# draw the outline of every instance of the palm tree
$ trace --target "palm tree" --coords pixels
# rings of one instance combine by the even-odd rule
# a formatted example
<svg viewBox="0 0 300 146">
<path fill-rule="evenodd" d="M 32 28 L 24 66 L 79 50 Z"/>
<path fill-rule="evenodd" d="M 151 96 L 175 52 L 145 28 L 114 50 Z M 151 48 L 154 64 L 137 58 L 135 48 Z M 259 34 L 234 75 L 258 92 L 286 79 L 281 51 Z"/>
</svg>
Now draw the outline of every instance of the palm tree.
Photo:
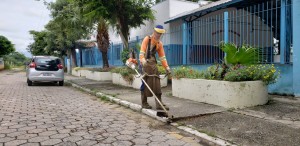
<svg viewBox="0 0 300 146">
<path fill-rule="evenodd" d="M 237 47 L 235 44 L 231 43 L 221 43 L 220 47 L 223 52 L 226 53 L 225 58 L 224 56 L 225 61 L 222 63 L 221 68 L 222 66 L 221 73 L 221 78 L 224 78 L 226 73 L 228 72 L 228 69 L 230 65 L 232 65 L 234 70 L 240 68 L 240 65 L 245 65 L 259 63 L 258 59 L 260 58 L 259 51 L 258 53 L 258 48 L 250 47 L 252 46 L 242 45 L 241 47 Z M 217 65 L 217 67 L 215 71 L 216 72 L 218 71 L 219 65 Z"/>
<path fill-rule="evenodd" d="M 102 54 L 103 64 L 103 68 L 109 68 L 109 66 L 107 54 L 109 47 L 109 41 L 108 26 L 106 21 L 102 18 L 101 17 L 98 23 L 97 30 L 97 38 L 96 36 L 97 40 L 98 48 L 101 52 Z"/>
</svg>

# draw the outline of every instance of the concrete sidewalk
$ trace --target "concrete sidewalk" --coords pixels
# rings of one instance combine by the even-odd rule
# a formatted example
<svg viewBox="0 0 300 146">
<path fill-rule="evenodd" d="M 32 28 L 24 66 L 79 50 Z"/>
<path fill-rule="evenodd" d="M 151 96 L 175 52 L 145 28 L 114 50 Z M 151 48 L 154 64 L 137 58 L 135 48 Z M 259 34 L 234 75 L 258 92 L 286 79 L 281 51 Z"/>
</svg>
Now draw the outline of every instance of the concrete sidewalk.
<svg viewBox="0 0 300 146">
<path fill-rule="evenodd" d="M 213 145 L 288 145 L 300 145 L 300 100 L 293 97 L 270 95 L 270 102 L 266 105 L 238 110 L 226 109 L 218 106 L 201 103 L 175 97 L 171 95 L 171 86 L 162 89 L 163 94 L 162 99 L 170 108 L 169 114 L 174 116 L 173 125 L 180 129 L 184 130 L 212 142 L 210 143 Z M 149 110 L 141 109 L 140 103 L 141 105 L 140 91 L 136 89 L 115 85 L 111 82 L 103 81 L 102 82 L 90 80 L 83 77 L 70 76 L 66 75 L 66 81 L 79 88 L 102 97 L 109 97 L 109 99 L 120 104 L 141 112 L 158 119 L 165 120 L 154 116 L 156 115 L 154 110 Z M 149 104 L 155 109 L 155 102 L 154 98 L 148 98 Z"/>
</svg>

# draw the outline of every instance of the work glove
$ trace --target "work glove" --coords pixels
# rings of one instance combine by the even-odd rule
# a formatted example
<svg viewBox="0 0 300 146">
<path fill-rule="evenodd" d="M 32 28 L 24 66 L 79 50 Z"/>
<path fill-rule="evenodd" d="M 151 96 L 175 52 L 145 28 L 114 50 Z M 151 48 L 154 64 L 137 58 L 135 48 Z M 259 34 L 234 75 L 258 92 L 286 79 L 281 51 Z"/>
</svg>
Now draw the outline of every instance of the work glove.
<svg viewBox="0 0 300 146">
<path fill-rule="evenodd" d="M 167 66 L 166 73 L 167 75 L 171 75 L 171 69 L 168 67 Z"/>
<path fill-rule="evenodd" d="M 141 59 L 142 66 L 145 66 L 147 62 L 144 58 L 142 61 Z"/>
</svg>

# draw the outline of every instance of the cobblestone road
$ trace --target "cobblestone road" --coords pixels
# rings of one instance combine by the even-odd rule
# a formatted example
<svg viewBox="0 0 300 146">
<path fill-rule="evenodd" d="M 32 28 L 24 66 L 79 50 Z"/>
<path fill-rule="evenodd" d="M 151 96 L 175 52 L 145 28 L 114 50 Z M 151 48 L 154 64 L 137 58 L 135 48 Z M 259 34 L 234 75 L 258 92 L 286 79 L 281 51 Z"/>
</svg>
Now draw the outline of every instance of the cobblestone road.
<svg viewBox="0 0 300 146">
<path fill-rule="evenodd" d="M 102 101 L 93 96 L 88 95 L 70 87 L 62 87 L 47 83 L 41 83 L 35 86 L 28 87 L 26 83 L 25 72 L 18 72 L 14 73 L 1 71 L 0 74 L 0 146 L 20 145 L 25 146 L 54 145 L 67 146 L 84 145 L 82 146 L 95 145 L 118 145 L 122 146 L 131 145 L 153 145 L 157 146 L 168 145 L 200 145 L 199 140 L 179 131 L 173 127 L 157 121 L 145 116 L 120 106 Z"/>
</svg>

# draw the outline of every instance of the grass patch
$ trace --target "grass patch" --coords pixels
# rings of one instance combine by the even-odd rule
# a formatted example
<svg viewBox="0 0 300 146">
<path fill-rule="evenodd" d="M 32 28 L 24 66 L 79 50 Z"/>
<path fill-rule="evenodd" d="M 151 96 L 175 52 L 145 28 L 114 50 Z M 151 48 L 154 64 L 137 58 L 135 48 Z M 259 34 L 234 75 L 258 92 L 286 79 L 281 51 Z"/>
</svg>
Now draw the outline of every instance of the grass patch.
<svg viewBox="0 0 300 146">
<path fill-rule="evenodd" d="M 99 97 L 102 101 L 109 101 L 109 98 L 107 96 L 104 95 Z"/>
</svg>

